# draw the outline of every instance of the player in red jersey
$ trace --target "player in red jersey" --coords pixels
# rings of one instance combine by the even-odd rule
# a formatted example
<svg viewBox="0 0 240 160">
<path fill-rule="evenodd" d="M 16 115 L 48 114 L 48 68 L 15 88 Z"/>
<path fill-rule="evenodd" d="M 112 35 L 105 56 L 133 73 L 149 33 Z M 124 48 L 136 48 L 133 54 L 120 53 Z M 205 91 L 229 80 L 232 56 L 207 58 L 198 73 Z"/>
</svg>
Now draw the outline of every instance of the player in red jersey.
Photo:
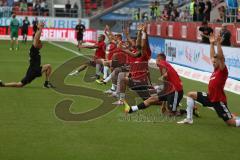
<svg viewBox="0 0 240 160">
<path fill-rule="evenodd" d="M 231 126 L 235 126 L 239 127 L 240 125 L 240 120 L 235 117 L 233 117 L 227 106 L 227 100 L 226 96 L 224 92 L 224 88 L 228 75 L 228 70 L 226 65 L 225 64 L 225 59 L 221 46 L 221 38 L 219 35 L 215 41 L 215 38 L 213 34 L 211 34 L 209 39 L 210 41 L 210 55 L 213 65 L 214 70 L 210 78 L 210 80 L 208 86 L 208 93 L 202 92 L 197 92 L 193 91 L 188 93 L 187 96 L 187 118 L 177 123 L 182 124 L 192 124 L 193 122 L 192 113 L 195 102 L 196 101 L 200 102 L 203 106 L 213 107 L 220 118 L 222 118 L 226 123 L 227 124 Z M 217 45 L 217 54 L 215 53 L 214 44 L 216 40 Z"/>
<path fill-rule="evenodd" d="M 165 83 L 164 88 L 168 88 L 163 90 L 160 91 L 160 90 L 156 88 L 157 92 L 157 94 L 155 94 L 150 97 L 143 102 L 136 106 L 131 106 L 131 107 L 126 104 L 125 105 L 125 112 L 127 113 L 131 113 L 136 111 L 140 109 L 145 109 L 151 105 L 154 104 L 158 103 L 160 101 L 167 101 L 169 110 L 174 116 L 177 112 L 177 108 L 179 104 L 183 97 L 183 89 L 181 80 L 179 76 L 173 67 L 166 61 L 166 57 L 164 53 L 162 53 L 157 56 L 157 65 L 159 68 L 161 75 L 161 80 L 164 80 Z"/>
<path fill-rule="evenodd" d="M 127 48 L 122 48 L 122 51 L 130 57 L 133 59 L 129 59 L 130 61 L 129 65 L 130 67 L 129 73 L 119 73 L 117 83 L 117 93 L 119 100 L 114 104 L 122 105 L 125 101 L 125 93 L 127 85 L 131 88 L 137 89 L 135 88 L 143 86 L 148 86 L 150 82 L 148 70 L 148 59 L 146 55 L 151 55 L 151 51 L 149 50 L 148 50 L 147 46 L 149 46 L 147 36 L 146 29 L 146 25 L 140 25 L 139 24 L 138 29 L 137 39 L 135 44 L 133 43 L 134 41 L 129 40 L 130 44 L 132 44 L 131 49 Z"/>
<path fill-rule="evenodd" d="M 105 58 L 106 54 L 105 56 L 106 52 L 105 54 L 106 49 L 106 45 L 104 41 L 105 40 L 105 36 L 102 34 L 100 34 L 98 38 L 98 42 L 94 45 L 93 46 L 89 45 L 79 45 L 79 48 L 83 48 L 96 49 L 94 57 L 94 61 L 96 65 L 96 76 L 95 74 L 96 79 L 99 79 L 100 77 L 101 70 L 100 72 L 102 62 Z M 80 72 L 86 68 L 87 68 L 88 65 L 92 64 L 91 62 L 90 64 L 86 64 L 81 66 L 75 71 L 69 74 L 70 76 L 79 74 L 79 72 Z"/>
</svg>

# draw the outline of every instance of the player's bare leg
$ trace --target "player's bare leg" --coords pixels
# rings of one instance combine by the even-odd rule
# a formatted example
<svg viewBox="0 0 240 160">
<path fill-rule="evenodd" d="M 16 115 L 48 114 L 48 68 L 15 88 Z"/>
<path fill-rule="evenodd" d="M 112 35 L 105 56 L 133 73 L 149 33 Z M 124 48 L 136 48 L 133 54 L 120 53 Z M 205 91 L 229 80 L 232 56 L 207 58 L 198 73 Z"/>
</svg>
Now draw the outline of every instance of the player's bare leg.
<svg viewBox="0 0 240 160">
<path fill-rule="evenodd" d="M 0 87 L 11 87 L 20 88 L 24 86 L 21 82 L 17 82 L 3 83 L 0 79 Z"/>
<path fill-rule="evenodd" d="M 19 45 L 18 38 L 15 39 L 16 43 L 16 47 L 15 50 L 19 50 Z"/>
<path fill-rule="evenodd" d="M 50 76 L 52 72 L 52 68 L 50 64 L 46 64 L 42 66 L 42 71 L 40 72 L 45 73 L 45 80 L 44 87 L 49 88 L 53 88 L 53 86 L 49 81 Z"/>
<path fill-rule="evenodd" d="M 81 46 L 83 42 L 84 41 L 79 40 L 81 41 L 78 41 L 78 46 L 77 47 L 79 51 L 81 50 L 79 46 Z"/>
<path fill-rule="evenodd" d="M 12 51 L 14 47 L 14 40 L 15 39 L 11 38 L 11 45 L 9 50 Z"/>
</svg>

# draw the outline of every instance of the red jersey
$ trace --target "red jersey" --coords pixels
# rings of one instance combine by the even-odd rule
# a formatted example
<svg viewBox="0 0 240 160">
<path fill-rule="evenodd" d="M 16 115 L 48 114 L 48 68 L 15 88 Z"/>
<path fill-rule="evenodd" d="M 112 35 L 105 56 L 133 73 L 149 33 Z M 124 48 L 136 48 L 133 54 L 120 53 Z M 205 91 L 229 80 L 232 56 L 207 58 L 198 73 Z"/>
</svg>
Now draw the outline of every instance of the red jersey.
<svg viewBox="0 0 240 160">
<path fill-rule="evenodd" d="M 148 57 L 147 54 L 143 53 L 145 54 L 140 56 L 141 57 L 132 58 L 132 63 L 130 63 L 130 71 L 132 79 L 139 80 L 147 80 L 149 76 L 147 75 L 149 75 L 148 68 L 148 60 L 150 60 L 146 57 Z M 137 49 L 134 51 L 137 52 Z"/>
<path fill-rule="evenodd" d="M 183 89 L 182 82 L 178 74 L 174 68 L 166 61 L 161 60 L 159 64 L 159 68 L 162 75 L 163 73 L 163 68 L 166 69 L 167 75 L 166 80 L 172 84 L 177 92 L 182 91 Z"/>
<path fill-rule="evenodd" d="M 122 51 L 123 50 L 119 48 L 115 48 L 112 52 L 113 52 L 112 59 L 113 60 L 117 60 L 117 61 L 119 65 L 123 65 L 127 63 L 127 57 L 126 53 Z"/>
<path fill-rule="evenodd" d="M 228 77 L 228 70 L 226 66 L 225 67 L 222 71 L 220 68 L 216 69 L 215 69 L 210 78 L 210 79 L 208 87 L 208 92 L 209 100 L 212 102 L 222 102 L 226 103 L 227 101 L 227 100 L 226 96 L 224 92 L 224 88 L 226 81 Z"/>
<path fill-rule="evenodd" d="M 112 57 L 115 52 L 114 50 L 115 50 L 117 46 L 115 45 L 117 44 L 111 43 L 110 43 L 108 47 L 108 53 L 109 51 L 107 58 L 108 60 L 112 60 Z"/>
<path fill-rule="evenodd" d="M 146 47 L 144 51 L 145 51 L 145 57 L 144 57 L 147 62 L 151 57 L 151 50 L 149 44 L 148 37 L 147 35 L 146 43 L 147 43 Z"/>
<path fill-rule="evenodd" d="M 130 65 L 130 69 L 129 73 L 130 73 L 132 79 L 137 80 L 146 81 L 148 78 L 149 73 L 148 72 L 148 63 L 146 62 L 136 62 L 138 61 L 131 63 Z"/>
<path fill-rule="evenodd" d="M 99 46 L 98 47 L 96 50 L 95 54 L 95 58 L 98 59 L 105 59 L 106 52 L 105 54 L 106 49 L 106 45 L 104 41 L 100 41 L 102 42 L 97 42 L 95 45 Z"/>
<path fill-rule="evenodd" d="M 131 57 L 133 56 L 128 55 L 128 64 L 134 63 L 137 59 L 136 57 Z M 133 48 L 132 50 L 131 48 L 131 52 L 135 54 L 136 54 L 137 50 L 138 49 Z"/>
</svg>

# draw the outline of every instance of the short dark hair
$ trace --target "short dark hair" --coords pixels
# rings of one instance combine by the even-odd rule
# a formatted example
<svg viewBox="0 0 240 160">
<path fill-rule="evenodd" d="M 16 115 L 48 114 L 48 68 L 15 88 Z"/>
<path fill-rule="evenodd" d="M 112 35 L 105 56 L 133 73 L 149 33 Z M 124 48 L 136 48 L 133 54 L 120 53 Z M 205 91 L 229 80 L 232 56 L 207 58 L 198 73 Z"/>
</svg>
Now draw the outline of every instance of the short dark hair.
<svg viewBox="0 0 240 160">
<path fill-rule="evenodd" d="M 163 58 L 161 59 L 166 60 L 166 55 L 162 52 L 163 53 L 159 53 L 157 56 L 157 58 Z"/>
<path fill-rule="evenodd" d="M 104 42 L 105 39 L 105 35 L 104 34 L 100 34 L 100 35 L 103 39 Z"/>
<path fill-rule="evenodd" d="M 120 34 L 115 34 L 115 36 L 120 37 L 122 40 L 122 35 Z"/>
</svg>

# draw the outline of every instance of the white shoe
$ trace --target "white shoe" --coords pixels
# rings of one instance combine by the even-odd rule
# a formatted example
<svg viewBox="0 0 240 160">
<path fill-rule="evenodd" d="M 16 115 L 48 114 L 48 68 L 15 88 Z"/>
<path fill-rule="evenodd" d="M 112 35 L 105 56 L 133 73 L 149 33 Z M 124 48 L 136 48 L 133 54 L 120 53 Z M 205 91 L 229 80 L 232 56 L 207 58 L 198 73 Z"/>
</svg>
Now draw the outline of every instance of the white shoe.
<svg viewBox="0 0 240 160">
<path fill-rule="evenodd" d="M 193 120 L 186 118 L 183 120 L 176 123 L 180 124 L 193 124 Z"/>
<path fill-rule="evenodd" d="M 103 92 L 106 94 L 111 94 L 116 91 L 114 91 L 114 90 L 110 89 Z"/>
<path fill-rule="evenodd" d="M 77 70 L 69 74 L 69 76 L 77 76 L 79 73 Z"/>
</svg>

